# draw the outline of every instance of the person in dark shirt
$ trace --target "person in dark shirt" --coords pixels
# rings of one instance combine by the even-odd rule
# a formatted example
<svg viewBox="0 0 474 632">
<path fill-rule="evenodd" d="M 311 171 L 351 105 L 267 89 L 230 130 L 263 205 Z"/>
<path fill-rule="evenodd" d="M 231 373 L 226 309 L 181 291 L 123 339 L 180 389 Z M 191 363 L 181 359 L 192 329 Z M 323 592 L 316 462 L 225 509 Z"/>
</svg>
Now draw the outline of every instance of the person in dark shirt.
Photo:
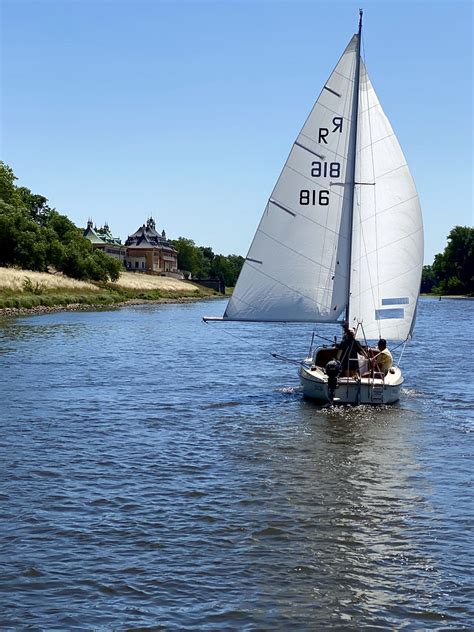
<svg viewBox="0 0 474 632">
<path fill-rule="evenodd" d="M 353 329 L 344 327 L 345 331 L 342 341 L 335 346 L 340 350 L 339 356 L 339 360 L 341 364 L 341 376 L 346 377 L 351 377 L 359 373 L 358 353 L 365 356 L 366 355 L 364 350 L 360 344 L 355 338 L 355 333 Z"/>
</svg>

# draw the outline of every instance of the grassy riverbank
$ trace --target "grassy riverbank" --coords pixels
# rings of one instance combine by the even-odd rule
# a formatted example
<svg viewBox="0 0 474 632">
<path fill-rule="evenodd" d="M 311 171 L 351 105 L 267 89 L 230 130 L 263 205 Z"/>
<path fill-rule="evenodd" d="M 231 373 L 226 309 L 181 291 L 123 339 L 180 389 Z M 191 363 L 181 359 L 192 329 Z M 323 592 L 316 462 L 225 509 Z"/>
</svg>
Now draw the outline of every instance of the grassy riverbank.
<svg viewBox="0 0 474 632">
<path fill-rule="evenodd" d="M 165 277 L 153 276 L 124 272 L 116 283 L 92 283 L 77 281 L 60 274 L 41 273 L 11 268 L 0 268 L 0 312 L 7 314 L 15 310 L 40 310 L 44 308 L 117 305 L 130 302 L 188 300 L 206 298 L 216 294 L 211 290 L 188 282 Z"/>
</svg>

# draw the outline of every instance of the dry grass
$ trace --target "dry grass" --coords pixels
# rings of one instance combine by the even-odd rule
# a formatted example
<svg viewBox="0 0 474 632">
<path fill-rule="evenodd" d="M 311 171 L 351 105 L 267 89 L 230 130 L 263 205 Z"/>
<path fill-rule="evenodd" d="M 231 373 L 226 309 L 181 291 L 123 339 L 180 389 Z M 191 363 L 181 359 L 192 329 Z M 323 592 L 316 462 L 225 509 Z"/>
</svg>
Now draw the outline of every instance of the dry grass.
<svg viewBox="0 0 474 632">
<path fill-rule="evenodd" d="M 199 292 L 198 288 L 192 284 L 188 282 L 168 277 L 155 276 L 129 272 L 123 272 L 117 282 L 111 285 L 121 288 L 139 290 L 157 290 L 174 291 Z"/>
<path fill-rule="evenodd" d="M 30 279 L 31 283 L 47 290 L 78 290 L 99 291 L 99 288 L 90 283 L 75 280 L 65 276 L 60 273 L 55 274 L 43 273 L 13 268 L 6 268 L 0 267 L 0 289 L 18 292 L 24 291 L 25 279 Z"/>
<path fill-rule="evenodd" d="M 6 268 L 0 267 L 0 289 L 10 293 L 21 293 L 26 290 L 25 283 L 36 288 L 36 293 L 65 290 L 90 291 L 97 292 L 102 290 L 97 285 L 72 279 L 59 273 L 51 274 L 13 268 Z M 198 293 L 199 289 L 191 283 L 173 278 L 147 275 L 139 273 L 123 272 L 117 282 L 109 285 L 118 289 L 142 291 L 159 290 L 192 293 Z"/>
</svg>

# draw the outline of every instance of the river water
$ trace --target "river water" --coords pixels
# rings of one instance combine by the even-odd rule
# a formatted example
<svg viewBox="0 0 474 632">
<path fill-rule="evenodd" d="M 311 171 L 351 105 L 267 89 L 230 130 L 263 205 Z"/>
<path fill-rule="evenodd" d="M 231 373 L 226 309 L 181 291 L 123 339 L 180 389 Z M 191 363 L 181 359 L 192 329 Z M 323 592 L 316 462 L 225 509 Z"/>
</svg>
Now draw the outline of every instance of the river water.
<svg viewBox="0 0 474 632">
<path fill-rule="evenodd" d="M 473 389 L 472 385 L 474 301 L 421 299 L 415 338 L 406 348 L 401 363 L 406 379 L 401 402 L 391 407 L 324 409 L 301 398 L 295 366 L 272 359 L 270 351 L 301 359 L 309 347 L 311 327 L 298 325 L 203 324 L 202 314 L 222 314 L 225 302 L 135 306 L 108 311 L 61 313 L 0 321 L 0 537 L 0 628 L 43 630 L 362 630 L 472 630 L 474 618 Z M 339 333 L 330 327 L 316 330 L 322 335 Z"/>
</svg>

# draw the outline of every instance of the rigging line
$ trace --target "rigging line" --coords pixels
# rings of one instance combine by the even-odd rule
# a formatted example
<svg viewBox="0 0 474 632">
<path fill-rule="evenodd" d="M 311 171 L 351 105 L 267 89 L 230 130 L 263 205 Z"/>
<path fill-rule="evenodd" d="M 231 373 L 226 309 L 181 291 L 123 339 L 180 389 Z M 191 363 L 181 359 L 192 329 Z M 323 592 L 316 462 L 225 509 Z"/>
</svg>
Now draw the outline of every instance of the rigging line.
<svg viewBox="0 0 474 632">
<path fill-rule="evenodd" d="M 314 332 L 314 334 L 316 337 L 326 341 L 332 344 L 334 343 L 334 340 L 332 340 Z M 333 323 L 330 324 L 337 324 L 337 322 Z"/>
<path fill-rule="evenodd" d="M 399 357 L 398 364 L 399 369 L 400 367 L 402 358 L 408 341 L 408 336 L 407 339 L 402 343 L 403 345 L 403 347 Z M 398 348 L 397 346 L 396 348 Z"/>
<path fill-rule="evenodd" d="M 277 353 L 271 352 L 270 355 L 276 359 L 293 364 L 300 366 L 304 364 L 305 360 L 297 360 L 289 358 L 285 356 L 283 356 Z"/>
<path fill-rule="evenodd" d="M 412 237 L 418 233 L 423 229 L 420 228 L 418 229 L 412 233 L 410 233 L 390 242 L 387 243 L 382 246 L 378 249 L 377 247 L 374 249 L 367 252 L 366 255 L 369 256 L 373 254 L 384 250 L 385 249 L 390 247 L 399 242 Z"/>
<path fill-rule="evenodd" d="M 383 173 L 377 176 L 378 180 L 394 172 L 404 168 L 408 168 L 408 164 L 405 162 L 403 164 L 390 170 Z M 373 151 L 373 147 L 372 145 L 372 149 Z"/>
<path fill-rule="evenodd" d="M 361 114 L 365 114 L 367 112 L 372 109 L 380 106 L 380 103 L 377 103 L 373 105 L 364 110 L 361 111 Z M 364 60 L 365 58 L 365 48 L 364 50 Z M 364 63 L 365 65 L 365 60 Z"/>
<path fill-rule="evenodd" d="M 254 342 L 251 342 L 245 338 L 231 332 L 226 329 L 221 329 L 220 331 L 225 334 L 236 339 L 237 340 L 242 343 L 243 342 L 252 347 L 267 354 L 274 356 L 274 353 L 265 348 L 261 345 Z M 294 361 L 298 364 L 302 363 L 299 361 Z M 208 325 L 211 323 L 204 321 Z"/>
<path fill-rule="evenodd" d="M 384 214 L 390 211 L 398 206 L 405 204 L 410 201 L 419 197 L 418 196 L 417 194 L 414 195 L 406 199 L 382 210 L 377 213 L 379 217 L 383 214 Z M 368 221 L 374 218 L 375 214 L 375 213 L 371 215 L 366 217 L 363 221 L 364 222 Z"/>
<path fill-rule="evenodd" d="M 261 229 L 260 228 L 259 232 L 264 235 L 271 240 L 280 245 L 284 248 L 304 258 L 318 266 L 320 269 L 323 268 L 329 273 L 335 275 L 336 271 L 326 266 L 319 262 L 314 260 L 306 255 L 292 248 L 286 244 L 273 237 Z"/>
<path fill-rule="evenodd" d="M 408 340 L 409 340 L 409 336 L 407 336 L 407 338 L 394 347 L 392 347 L 392 352 L 397 350 L 400 346 L 407 344 Z"/>
<path fill-rule="evenodd" d="M 369 359 L 369 351 L 368 351 L 370 347 L 369 347 L 365 332 L 362 321 L 360 321 L 359 323 L 358 321 L 358 326 L 360 325 L 364 339 L 365 344 L 366 348 L 366 357 L 368 361 Z"/>
<path fill-rule="evenodd" d="M 395 134 L 392 130 L 392 133 L 385 136 L 377 140 L 372 143 L 374 145 L 379 143 L 391 137 L 395 136 Z M 369 144 L 364 146 L 365 147 L 361 147 L 361 152 L 371 146 L 370 143 Z M 381 103 L 377 104 L 380 105 L 380 104 Z M 370 112 L 369 115 L 370 117 Z"/>
<path fill-rule="evenodd" d="M 416 264 L 410 268 L 399 274 L 384 280 L 385 281 L 379 285 L 384 286 L 391 283 L 391 282 L 412 273 L 412 272 L 420 267 L 420 264 Z M 362 294 L 362 292 L 359 293 Z"/>
<path fill-rule="evenodd" d="M 395 276 L 385 280 L 383 285 L 390 283 L 395 280 L 409 274 L 411 274 L 412 271 L 417 269 L 420 268 L 420 264 L 416 264 L 407 270 Z"/>
</svg>

